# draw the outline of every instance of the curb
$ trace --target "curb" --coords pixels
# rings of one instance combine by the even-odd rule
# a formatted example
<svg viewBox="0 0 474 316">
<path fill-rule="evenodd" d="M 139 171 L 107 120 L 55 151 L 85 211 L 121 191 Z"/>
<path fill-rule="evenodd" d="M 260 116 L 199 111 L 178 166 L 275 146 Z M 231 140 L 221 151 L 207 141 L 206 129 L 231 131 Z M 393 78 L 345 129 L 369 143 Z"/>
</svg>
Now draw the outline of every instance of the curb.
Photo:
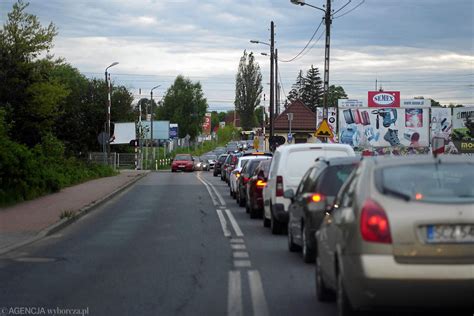
<svg viewBox="0 0 474 316">
<path fill-rule="evenodd" d="M 137 176 L 133 179 L 115 190 L 107 195 L 89 204 L 78 210 L 74 217 L 68 218 L 63 219 L 49 226 L 38 232 L 35 236 L 23 241 L 13 245 L 7 247 L 0 250 L 0 255 L 2 255 L 29 244 L 33 243 L 53 234 L 65 228 L 79 219 L 90 212 L 95 208 L 108 201 L 140 180 L 145 177 L 150 173 L 148 171 Z"/>
</svg>

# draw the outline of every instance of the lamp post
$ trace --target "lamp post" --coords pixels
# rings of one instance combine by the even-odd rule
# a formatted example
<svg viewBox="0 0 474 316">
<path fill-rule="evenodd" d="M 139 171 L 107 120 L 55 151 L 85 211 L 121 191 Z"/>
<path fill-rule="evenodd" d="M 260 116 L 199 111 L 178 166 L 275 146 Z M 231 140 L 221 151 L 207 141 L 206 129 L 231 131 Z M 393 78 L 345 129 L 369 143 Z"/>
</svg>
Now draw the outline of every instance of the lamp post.
<svg viewBox="0 0 474 316">
<path fill-rule="evenodd" d="M 105 68 L 105 77 L 107 89 L 107 95 L 108 95 L 106 108 L 107 106 L 107 111 L 106 118 L 107 126 L 106 135 L 107 133 L 109 139 L 107 141 L 107 154 L 111 153 L 110 152 L 110 142 L 111 134 L 110 136 L 111 128 L 111 91 L 110 78 L 110 74 L 108 73 L 108 69 L 120 63 L 117 62 L 113 62 L 112 64 Z"/>
<path fill-rule="evenodd" d="M 151 114 L 151 142 L 152 146 L 153 154 L 152 153 L 153 163 L 155 160 L 155 150 L 154 146 L 153 129 L 154 112 L 153 103 L 153 90 L 161 86 L 162 85 L 158 85 L 154 87 L 150 90 Z M 158 141 L 158 151 L 159 149 L 159 139 Z"/>
</svg>

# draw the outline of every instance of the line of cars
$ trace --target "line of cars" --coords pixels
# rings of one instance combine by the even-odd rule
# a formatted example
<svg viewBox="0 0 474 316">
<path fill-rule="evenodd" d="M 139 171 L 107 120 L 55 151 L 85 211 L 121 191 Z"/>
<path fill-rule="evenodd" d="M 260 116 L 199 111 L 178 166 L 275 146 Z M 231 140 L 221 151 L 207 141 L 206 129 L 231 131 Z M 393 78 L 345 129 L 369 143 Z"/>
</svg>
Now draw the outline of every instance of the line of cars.
<svg viewBox="0 0 474 316">
<path fill-rule="evenodd" d="M 270 227 L 273 234 L 287 233 L 288 251 L 293 252 L 301 251 L 303 260 L 315 266 L 314 279 L 318 301 L 336 301 L 338 315 L 351 315 L 369 310 L 417 310 L 425 308 L 440 310 L 474 310 L 474 160 L 466 156 L 448 156 L 372 157 L 363 159 L 355 154 L 350 146 L 338 144 L 297 144 L 280 146 L 273 155 L 230 154 L 222 158 L 220 171 L 213 173 L 229 184 L 230 193 L 240 206 L 244 206 L 252 218 L 263 217 L 263 226 Z"/>
<path fill-rule="evenodd" d="M 214 168 L 214 167 L 219 155 L 227 151 L 225 147 L 216 147 L 213 151 L 206 153 L 199 157 L 188 154 L 177 154 L 173 160 L 171 164 L 171 172 L 182 171 L 191 172 L 196 170 L 203 171 L 209 171 Z"/>
</svg>

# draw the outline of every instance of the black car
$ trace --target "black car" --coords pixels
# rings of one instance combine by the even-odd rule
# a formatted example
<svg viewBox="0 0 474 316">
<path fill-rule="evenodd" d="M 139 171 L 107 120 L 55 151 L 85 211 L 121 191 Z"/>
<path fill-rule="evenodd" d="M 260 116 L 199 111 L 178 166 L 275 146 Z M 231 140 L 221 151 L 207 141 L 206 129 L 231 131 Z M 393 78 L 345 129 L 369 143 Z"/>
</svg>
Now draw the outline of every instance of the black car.
<svg viewBox="0 0 474 316">
<path fill-rule="evenodd" d="M 258 158 L 249 160 L 242 169 L 239 177 L 237 181 L 236 199 L 238 204 L 242 207 L 246 205 L 246 185 L 252 176 L 259 163 L 264 160 L 271 159 L 271 156 L 262 156 L 262 158 Z"/>
<path fill-rule="evenodd" d="M 213 177 L 214 175 L 215 177 L 221 174 L 221 168 L 228 155 L 227 154 L 223 154 L 219 156 L 214 165 Z"/>
<path fill-rule="evenodd" d="M 285 197 L 290 198 L 292 202 L 289 207 L 288 240 L 288 247 L 291 252 L 296 251 L 302 248 L 303 258 L 306 263 L 314 262 L 315 258 L 316 245 L 315 240 L 315 233 L 323 220 L 328 206 L 331 205 L 340 188 L 351 173 L 360 162 L 360 158 L 354 157 L 336 158 L 318 159 L 314 165 L 309 169 L 303 177 L 295 194 L 292 189 L 285 191 Z"/>
</svg>

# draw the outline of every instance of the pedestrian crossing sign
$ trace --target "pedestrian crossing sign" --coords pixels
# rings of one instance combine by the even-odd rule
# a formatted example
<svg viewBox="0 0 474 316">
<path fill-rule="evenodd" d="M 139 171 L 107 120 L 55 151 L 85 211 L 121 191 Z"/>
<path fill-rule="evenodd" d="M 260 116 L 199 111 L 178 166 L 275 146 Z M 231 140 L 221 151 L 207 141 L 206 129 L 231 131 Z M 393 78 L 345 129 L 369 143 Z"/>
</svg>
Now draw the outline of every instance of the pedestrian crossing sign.
<svg viewBox="0 0 474 316">
<path fill-rule="evenodd" d="M 334 136 L 334 135 L 327 121 L 327 119 L 324 119 L 320 124 L 314 135 L 317 137 L 322 137 L 333 138 Z"/>
</svg>

